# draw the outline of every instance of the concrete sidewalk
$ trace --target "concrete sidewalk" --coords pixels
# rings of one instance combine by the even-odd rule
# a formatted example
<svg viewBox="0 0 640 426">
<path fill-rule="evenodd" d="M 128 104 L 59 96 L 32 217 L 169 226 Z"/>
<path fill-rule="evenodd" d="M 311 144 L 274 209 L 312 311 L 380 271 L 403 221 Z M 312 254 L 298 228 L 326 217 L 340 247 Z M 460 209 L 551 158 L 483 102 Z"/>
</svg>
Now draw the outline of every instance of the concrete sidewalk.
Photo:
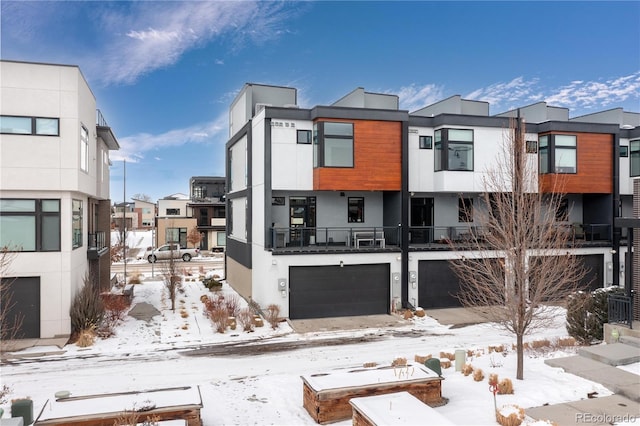
<svg viewBox="0 0 640 426">
<path fill-rule="evenodd" d="M 561 368 L 566 372 L 601 384 L 615 394 L 610 396 L 590 398 L 572 402 L 531 408 L 525 410 L 527 415 L 538 420 L 551 420 L 560 425 L 610 425 L 625 422 L 640 422 L 640 376 L 614 366 L 638 362 L 640 358 L 640 348 L 622 343 L 613 343 L 579 349 L 579 355 L 545 360 L 546 364 L 553 367 Z"/>
</svg>

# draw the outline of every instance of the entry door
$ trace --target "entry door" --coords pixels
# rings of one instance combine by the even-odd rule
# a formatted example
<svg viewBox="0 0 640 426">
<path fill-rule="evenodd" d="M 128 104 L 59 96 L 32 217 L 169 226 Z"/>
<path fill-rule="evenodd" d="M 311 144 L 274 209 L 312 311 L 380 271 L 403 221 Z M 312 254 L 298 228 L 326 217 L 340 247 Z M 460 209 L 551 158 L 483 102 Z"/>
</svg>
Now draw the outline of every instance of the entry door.
<svg viewBox="0 0 640 426">
<path fill-rule="evenodd" d="M 40 277 L 20 277 L 18 278 L 6 278 L 2 285 L 6 287 L 3 292 L 1 301 L 4 312 L 7 329 L 12 330 L 16 329 L 14 338 L 22 339 L 29 338 L 40 338 Z"/>
<path fill-rule="evenodd" d="M 312 236 L 315 241 L 316 203 L 316 197 L 290 197 L 289 201 L 290 213 L 290 245 L 309 245 Z"/>
<path fill-rule="evenodd" d="M 412 227 L 411 232 L 411 243 L 420 244 L 428 243 L 433 241 L 433 208 L 434 202 L 433 198 L 428 198 L 418 197 L 416 198 L 411 198 L 411 211 L 410 226 Z"/>
</svg>

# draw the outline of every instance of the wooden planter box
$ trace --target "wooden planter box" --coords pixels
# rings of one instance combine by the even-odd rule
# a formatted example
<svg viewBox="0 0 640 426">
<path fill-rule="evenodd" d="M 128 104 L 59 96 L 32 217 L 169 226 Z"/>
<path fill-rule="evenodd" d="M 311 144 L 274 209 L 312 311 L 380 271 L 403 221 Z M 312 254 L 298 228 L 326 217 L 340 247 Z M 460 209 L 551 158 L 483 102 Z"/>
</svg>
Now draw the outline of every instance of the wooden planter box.
<svg viewBox="0 0 640 426">
<path fill-rule="evenodd" d="M 345 420 L 352 417 L 352 408 L 349 402 L 352 398 L 386 394 L 406 391 L 424 403 L 435 406 L 442 405 L 444 401 L 441 394 L 441 384 L 442 378 L 430 370 L 417 365 L 406 367 L 385 367 L 355 370 L 325 374 L 314 374 L 301 377 L 303 382 L 303 406 L 315 421 L 321 424 Z"/>
<path fill-rule="evenodd" d="M 431 407 L 425 404 L 407 392 L 392 393 L 367 397 L 354 398 L 350 400 L 350 404 L 353 410 L 352 421 L 353 426 L 400 425 L 440 425 L 442 426 L 454 424 Z"/>
<path fill-rule="evenodd" d="M 199 387 L 181 387 L 167 389 L 80 396 L 72 396 L 67 398 L 48 400 L 45 404 L 34 424 L 36 426 L 65 425 L 90 426 L 113 426 L 115 421 L 122 416 L 124 411 L 138 411 L 140 424 L 148 418 L 155 418 L 160 421 L 181 420 L 188 426 L 202 426 L 200 411 L 203 406 Z M 153 408 L 140 410 L 147 405 L 152 405 Z"/>
</svg>

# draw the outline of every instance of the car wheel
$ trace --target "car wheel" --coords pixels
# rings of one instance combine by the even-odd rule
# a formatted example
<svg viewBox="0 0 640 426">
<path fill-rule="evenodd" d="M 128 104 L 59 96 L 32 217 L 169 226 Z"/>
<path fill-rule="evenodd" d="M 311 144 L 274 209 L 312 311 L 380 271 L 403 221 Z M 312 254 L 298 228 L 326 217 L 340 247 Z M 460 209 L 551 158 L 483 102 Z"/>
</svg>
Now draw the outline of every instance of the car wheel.
<svg viewBox="0 0 640 426">
<path fill-rule="evenodd" d="M 155 255 L 149 255 L 148 258 L 148 262 L 151 263 L 155 263 L 157 259 Z"/>
<path fill-rule="evenodd" d="M 191 255 L 187 253 L 185 253 L 182 257 L 183 261 L 188 262 L 191 260 Z"/>
</svg>

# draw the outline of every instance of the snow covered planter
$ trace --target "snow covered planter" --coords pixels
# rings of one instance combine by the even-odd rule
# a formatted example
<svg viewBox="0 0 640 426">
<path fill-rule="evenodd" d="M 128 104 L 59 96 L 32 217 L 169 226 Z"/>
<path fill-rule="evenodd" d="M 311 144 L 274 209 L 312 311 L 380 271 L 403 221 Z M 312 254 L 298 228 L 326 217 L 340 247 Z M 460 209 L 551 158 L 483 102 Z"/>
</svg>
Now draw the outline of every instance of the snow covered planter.
<svg viewBox="0 0 640 426">
<path fill-rule="evenodd" d="M 504 405 L 501 409 L 496 411 L 496 419 L 500 425 L 505 426 L 520 426 L 524 420 L 525 414 L 524 410 L 516 405 Z"/>
</svg>

